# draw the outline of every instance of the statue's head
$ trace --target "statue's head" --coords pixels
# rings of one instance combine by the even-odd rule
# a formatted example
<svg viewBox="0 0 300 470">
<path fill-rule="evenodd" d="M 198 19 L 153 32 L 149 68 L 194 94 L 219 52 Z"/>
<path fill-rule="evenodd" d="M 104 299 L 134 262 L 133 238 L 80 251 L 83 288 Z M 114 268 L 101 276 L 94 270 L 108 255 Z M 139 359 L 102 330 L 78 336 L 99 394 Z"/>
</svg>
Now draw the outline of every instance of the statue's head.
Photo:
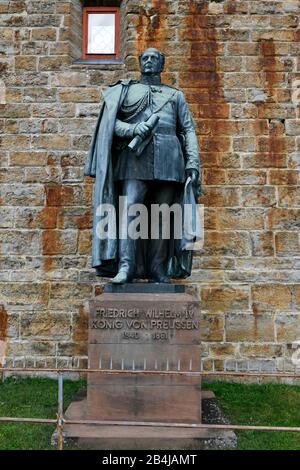
<svg viewBox="0 0 300 470">
<path fill-rule="evenodd" d="M 165 56 L 162 52 L 155 48 L 148 48 L 141 53 L 139 57 L 141 72 L 143 74 L 151 75 L 154 74 L 159 74 L 163 71 L 165 62 Z"/>
</svg>

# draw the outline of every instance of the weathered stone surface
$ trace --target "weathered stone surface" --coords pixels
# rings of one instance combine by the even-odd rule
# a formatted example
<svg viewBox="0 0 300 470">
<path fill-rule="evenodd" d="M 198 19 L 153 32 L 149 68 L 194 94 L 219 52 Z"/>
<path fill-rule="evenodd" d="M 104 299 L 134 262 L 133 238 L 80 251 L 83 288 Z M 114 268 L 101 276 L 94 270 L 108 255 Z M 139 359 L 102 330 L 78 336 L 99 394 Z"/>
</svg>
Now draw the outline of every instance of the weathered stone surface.
<svg viewBox="0 0 300 470">
<path fill-rule="evenodd" d="M 59 342 L 57 348 L 57 352 L 58 356 L 68 356 L 70 357 L 87 356 L 87 343 L 86 341 L 82 342 L 77 341 L 75 342 Z M 86 368 L 86 365 L 82 366 Z M 76 366 L 79 363 L 77 362 Z"/>
<path fill-rule="evenodd" d="M 1 184 L 1 196 L 3 205 L 16 205 L 14 206 L 24 205 L 33 206 L 38 205 L 40 206 L 44 204 L 45 196 L 44 189 L 42 185 L 38 184 L 29 186 L 25 184 L 15 184 L 12 188 L 12 184 Z"/>
<path fill-rule="evenodd" d="M 13 147 L 15 149 L 23 149 L 30 148 L 30 138 L 29 136 L 21 135 L 16 136 L 7 134 L 0 137 L 0 148 L 7 149 L 9 149 Z"/>
<path fill-rule="evenodd" d="M 254 256 L 270 256 L 274 255 L 274 239 L 273 232 L 267 231 L 262 231 L 260 232 L 255 232 L 251 234 L 252 244 L 252 252 Z"/>
<path fill-rule="evenodd" d="M 215 210 L 216 222 L 217 228 L 220 230 L 232 230 L 233 226 L 237 230 L 263 230 L 265 221 L 265 211 L 260 209 L 238 209 L 219 208 Z"/>
<path fill-rule="evenodd" d="M 71 305 L 81 305 L 83 301 L 85 301 L 90 298 L 92 288 L 90 284 L 84 283 L 52 283 L 50 287 L 50 298 L 49 305 L 52 308 L 59 308 L 63 307 L 66 308 Z"/>
<path fill-rule="evenodd" d="M 287 186 L 283 187 L 279 187 L 279 206 L 284 207 L 300 207 L 300 187 L 294 187 Z"/>
<path fill-rule="evenodd" d="M 22 168 L 4 168 L 0 169 L 0 180 L 1 182 L 10 183 L 15 183 L 24 181 L 24 175 L 26 170 Z"/>
<path fill-rule="evenodd" d="M 38 68 L 41 71 L 51 71 L 60 70 L 68 66 L 70 62 L 69 56 L 65 56 L 61 55 L 63 56 L 54 56 L 42 57 L 39 59 Z"/>
<path fill-rule="evenodd" d="M 0 227 L 3 228 L 9 228 L 13 227 L 14 223 L 14 209 L 10 207 L 3 207 L 1 208 L 0 209 Z"/>
<path fill-rule="evenodd" d="M 282 153 L 258 153 L 254 154 L 246 155 L 243 159 L 245 169 L 246 168 L 286 168 L 287 164 L 287 158 L 286 154 Z"/>
<path fill-rule="evenodd" d="M 36 71 L 37 69 L 37 57 L 33 56 L 16 56 L 15 61 L 15 70 L 32 71 Z"/>
<path fill-rule="evenodd" d="M 2 301 L 12 306 L 28 305 L 39 306 L 45 306 L 49 299 L 49 287 L 48 283 L 37 283 L 15 282 L 17 283 L 3 282 L 5 283 L 0 282 L 0 289 L 1 297 Z"/>
<path fill-rule="evenodd" d="M 225 232 L 208 231 L 206 234 L 205 242 L 203 251 L 206 256 L 212 255 L 213 256 L 219 255 L 228 256 L 242 256 L 249 255 L 251 250 L 251 246 L 249 237 L 249 233 L 239 232 Z"/>
<path fill-rule="evenodd" d="M 6 230 L 1 232 L 2 248 L 8 255 L 15 254 L 23 254 L 28 255 L 32 253 L 40 254 L 40 235 L 38 231 L 20 231 L 22 230 L 16 231 Z"/>
<path fill-rule="evenodd" d="M 47 338 L 51 337 L 52 340 L 65 339 L 69 338 L 71 331 L 71 317 L 68 313 L 48 311 L 46 312 L 34 312 L 29 315 L 22 315 L 20 326 L 20 334 L 22 339 L 29 338 L 33 339 Z"/>
<path fill-rule="evenodd" d="M 275 243 L 276 251 L 279 256 L 291 256 L 291 254 L 299 255 L 300 251 L 300 246 L 299 233 L 297 232 L 277 232 L 275 236 Z"/>
<path fill-rule="evenodd" d="M 269 174 L 269 178 L 270 184 L 279 185 L 299 185 L 300 181 L 300 174 L 299 170 L 271 170 Z"/>
<path fill-rule="evenodd" d="M 266 182 L 266 172 L 259 170 L 232 170 L 227 172 L 228 184 L 233 185 L 264 185 Z"/>
<path fill-rule="evenodd" d="M 292 230 L 299 230 L 300 224 L 300 209 L 286 208 L 283 209 L 279 208 L 273 208 L 268 210 L 267 217 L 268 227 L 269 229 Z"/>
<path fill-rule="evenodd" d="M 45 229 L 42 234 L 43 244 L 43 253 L 46 255 L 51 255 L 62 254 L 66 255 L 75 254 L 77 249 L 77 232 L 74 230 L 61 230 Z"/>
<path fill-rule="evenodd" d="M 70 137 L 69 137 L 62 135 L 55 135 L 47 134 L 49 135 L 44 135 L 34 136 L 32 140 L 32 144 L 34 149 L 66 149 L 70 148 Z"/>
<path fill-rule="evenodd" d="M 300 333 L 300 314 L 292 314 L 294 315 L 286 314 L 287 315 L 280 314 L 282 315 L 277 315 L 275 323 L 277 340 L 280 343 L 284 343 L 288 342 L 299 341 Z"/>
<path fill-rule="evenodd" d="M 201 326 L 200 339 L 203 341 L 224 341 L 224 332 L 225 324 L 223 315 L 205 314 L 203 313 L 201 316 Z"/>
<path fill-rule="evenodd" d="M 81 230 L 79 235 L 78 246 L 78 252 L 82 255 L 89 255 L 92 245 L 92 235 L 90 230 Z"/>
<path fill-rule="evenodd" d="M 12 165 L 29 166 L 43 166 L 46 164 L 47 160 L 47 156 L 46 152 L 31 152 L 33 151 L 23 152 L 22 151 L 16 152 L 12 151 L 11 153 L 10 151 L 10 164 Z"/>
<path fill-rule="evenodd" d="M 275 338 L 274 333 L 274 319 L 272 315 L 263 314 L 244 314 L 238 313 L 236 314 L 226 314 L 225 325 L 226 341 L 235 341 L 260 342 L 274 342 Z"/>
<path fill-rule="evenodd" d="M 55 118 L 68 117 L 75 117 L 75 105 L 72 103 L 57 103 L 52 104 L 47 104 L 49 103 L 43 104 L 33 105 L 32 110 L 33 117 L 43 117 L 47 118 L 51 117 Z"/>
<path fill-rule="evenodd" d="M 89 87 L 79 88 L 73 89 L 68 87 L 68 89 L 62 89 L 59 93 L 59 98 L 61 102 L 91 102 L 93 103 L 99 101 L 100 97 L 100 90 L 97 88 L 87 88 Z"/>
<path fill-rule="evenodd" d="M 17 357 L 21 358 L 20 362 L 14 361 L 15 367 L 24 367 L 24 357 L 28 356 L 32 356 L 34 357 L 39 355 L 44 357 L 49 355 L 53 357 L 55 353 L 56 346 L 54 342 L 48 341 L 37 341 L 28 340 L 24 341 L 10 341 L 7 347 L 7 351 L 6 352 L 7 356 Z M 49 367 L 55 367 L 55 360 L 52 360 L 52 365 Z M 45 358 L 42 363 L 41 367 L 45 367 Z"/>
<path fill-rule="evenodd" d="M 235 206 L 239 205 L 239 188 L 214 188 L 208 187 L 205 195 L 201 197 L 200 202 L 205 205 L 211 205 L 216 207 L 223 206 Z"/>
<path fill-rule="evenodd" d="M 259 311 L 290 310 L 292 306 L 292 294 L 291 287 L 287 285 L 275 284 L 271 284 L 269 285 L 254 286 L 252 289 L 252 293 L 253 307 L 255 311 Z"/>
<path fill-rule="evenodd" d="M 210 288 L 201 288 L 201 307 L 202 309 L 212 313 L 216 313 L 230 311 L 234 310 L 236 311 L 249 310 L 249 289 L 245 288 L 227 288 L 229 287 L 217 288 L 212 287 Z"/>
<path fill-rule="evenodd" d="M 235 344 L 227 343 L 217 344 L 211 343 L 209 346 L 209 355 L 212 357 L 222 358 L 223 356 L 224 358 L 231 357 L 235 357 L 237 353 L 238 346 Z"/>
<path fill-rule="evenodd" d="M 260 187 L 256 189 L 252 188 L 248 189 L 249 188 L 242 188 L 242 205 L 249 207 L 263 207 L 274 206 L 276 203 L 276 199 L 275 188 L 265 187 Z"/>
<path fill-rule="evenodd" d="M 294 305 L 296 310 L 300 310 L 300 284 L 296 284 L 294 287 Z"/>
<path fill-rule="evenodd" d="M 79 207 L 73 208 L 66 207 L 61 209 L 58 214 L 58 228 L 69 228 L 88 229 L 92 227 L 92 217 L 91 210 L 87 210 L 87 209 L 83 207 Z"/>
<path fill-rule="evenodd" d="M 284 356 L 284 347 L 280 344 L 250 344 L 244 343 L 246 344 L 240 344 L 239 348 L 240 356 L 249 358 L 256 357 L 276 358 Z"/>
<path fill-rule="evenodd" d="M 47 27 L 43 28 L 33 28 L 32 31 L 32 40 L 55 41 L 56 39 L 56 29 L 52 27 Z"/>
<path fill-rule="evenodd" d="M 70 88 L 71 87 L 76 87 L 80 86 L 82 87 L 86 87 L 87 83 L 87 74 L 84 72 L 73 71 L 69 71 L 67 72 L 63 72 L 55 74 L 51 79 L 51 85 L 53 86 L 66 87 Z"/>
</svg>

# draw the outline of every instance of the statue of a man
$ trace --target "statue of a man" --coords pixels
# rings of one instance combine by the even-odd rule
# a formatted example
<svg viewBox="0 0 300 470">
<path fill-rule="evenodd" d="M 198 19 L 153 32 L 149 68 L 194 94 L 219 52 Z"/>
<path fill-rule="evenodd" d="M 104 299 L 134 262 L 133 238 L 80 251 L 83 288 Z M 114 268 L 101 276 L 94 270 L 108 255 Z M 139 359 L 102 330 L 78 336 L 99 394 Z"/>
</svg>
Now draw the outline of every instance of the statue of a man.
<svg viewBox="0 0 300 470">
<path fill-rule="evenodd" d="M 161 83 L 161 73 L 164 67 L 165 58 L 163 53 L 151 47 L 140 55 L 141 80 L 123 80 L 113 85 L 103 93 L 104 103 L 101 109 L 91 144 L 85 170 L 85 175 L 96 177 L 94 196 L 93 242 L 93 265 L 100 276 L 115 276 L 111 282 L 120 284 L 128 282 L 135 278 L 146 278 L 156 282 L 169 282 L 169 277 L 185 277 L 191 274 L 192 252 L 182 250 L 182 246 L 173 239 L 164 239 L 160 233 L 158 239 L 136 240 L 129 237 L 119 238 L 120 225 L 116 231 L 117 237 L 105 238 L 97 236 L 97 224 L 103 215 L 98 209 L 100 205 L 111 204 L 117 208 L 119 195 L 126 196 L 126 205 L 122 208 L 118 218 L 121 224 L 128 226 L 132 218 L 128 214 L 129 207 L 133 204 L 171 204 L 182 199 L 187 177 L 197 198 L 200 192 L 200 178 L 197 140 L 193 121 L 182 92 L 170 86 Z"/>
</svg>

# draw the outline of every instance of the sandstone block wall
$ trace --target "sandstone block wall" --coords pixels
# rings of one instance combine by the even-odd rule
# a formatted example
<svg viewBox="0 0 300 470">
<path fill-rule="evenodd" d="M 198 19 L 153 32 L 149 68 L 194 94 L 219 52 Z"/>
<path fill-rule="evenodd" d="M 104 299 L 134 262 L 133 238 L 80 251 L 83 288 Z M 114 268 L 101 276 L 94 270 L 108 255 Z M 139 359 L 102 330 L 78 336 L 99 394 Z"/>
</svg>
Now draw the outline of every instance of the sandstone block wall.
<svg viewBox="0 0 300 470">
<path fill-rule="evenodd" d="M 298 0 L 124 0 L 120 2 L 122 11 L 122 50 L 124 65 L 97 65 L 73 64 L 80 56 L 82 3 L 78 0 L 24 0 L 6 1 L 0 0 L 0 240 L 0 362 L 44 366 L 85 366 L 87 351 L 87 301 L 102 291 L 104 281 L 96 278 L 90 264 L 92 179 L 82 177 L 84 162 L 101 101 L 101 90 L 117 79 L 135 77 L 138 69 L 137 54 L 147 46 L 156 46 L 165 51 L 167 57 L 164 81 L 179 87 L 184 91 L 197 124 L 205 192 L 200 201 L 205 205 L 205 247 L 195 256 L 193 276 L 186 281 L 202 301 L 202 331 L 204 366 L 207 370 L 270 370 L 294 369 L 291 360 L 295 341 L 300 341 L 300 138 L 299 104 L 300 100 L 299 23 L 300 4 Z M 101 5 L 115 2 L 89 2 Z"/>
</svg>

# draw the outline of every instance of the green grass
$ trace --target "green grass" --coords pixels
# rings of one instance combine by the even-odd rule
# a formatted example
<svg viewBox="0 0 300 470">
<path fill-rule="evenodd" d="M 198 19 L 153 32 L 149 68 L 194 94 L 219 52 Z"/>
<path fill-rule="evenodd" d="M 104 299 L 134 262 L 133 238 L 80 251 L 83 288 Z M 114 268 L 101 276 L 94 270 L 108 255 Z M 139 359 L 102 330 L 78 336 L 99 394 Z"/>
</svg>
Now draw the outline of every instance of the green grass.
<svg viewBox="0 0 300 470">
<path fill-rule="evenodd" d="M 46 418 L 55 419 L 57 411 L 57 380 L 44 378 L 27 378 L 23 379 L 9 378 L 0 383 L 0 416 L 11 417 L 19 417 Z M 0 450 L 37 450 L 52 449 L 50 442 L 52 433 L 55 429 L 55 425 L 24 423 L 0 423 Z M 84 381 L 76 381 L 64 380 L 64 410 L 69 405 L 75 393 L 84 385 Z"/>
<path fill-rule="evenodd" d="M 217 382 L 213 383 L 205 384 L 205 388 L 214 391 L 220 405 L 232 424 L 254 425 L 291 426 L 300 427 L 300 387 L 287 385 L 271 384 L 256 385 L 254 384 L 248 385 L 224 382 Z M 300 450 L 300 433 L 264 431 L 236 431 L 238 439 L 238 450 Z"/>
<path fill-rule="evenodd" d="M 232 424 L 295 426 L 300 426 L 300 387 L 294 386 L 269 384 L 265 385 L 244 385 L 225 382 L 205 383 L 205 388 L 213 390 L 221 406 Z M 0 416 L 36 417 L 51 418 L 55 419 L 57 410 L 57 381 L 44 378 L 32 378 L 20 379 L 10 378 L 0 383 Z M 50 441 L 55 425 L 12 423 L 0 423 L 0 450 L 22 449 L 26 450 L 51 449 Z M 300 433 L 253 431 L 238 431 L 238 449 L 243 450 L 300 450 Z M 68 406 L 76 392 L 85 385 L 84 381 L 76 381 L 64 380 L 64 410 Z"/>
</svg>

